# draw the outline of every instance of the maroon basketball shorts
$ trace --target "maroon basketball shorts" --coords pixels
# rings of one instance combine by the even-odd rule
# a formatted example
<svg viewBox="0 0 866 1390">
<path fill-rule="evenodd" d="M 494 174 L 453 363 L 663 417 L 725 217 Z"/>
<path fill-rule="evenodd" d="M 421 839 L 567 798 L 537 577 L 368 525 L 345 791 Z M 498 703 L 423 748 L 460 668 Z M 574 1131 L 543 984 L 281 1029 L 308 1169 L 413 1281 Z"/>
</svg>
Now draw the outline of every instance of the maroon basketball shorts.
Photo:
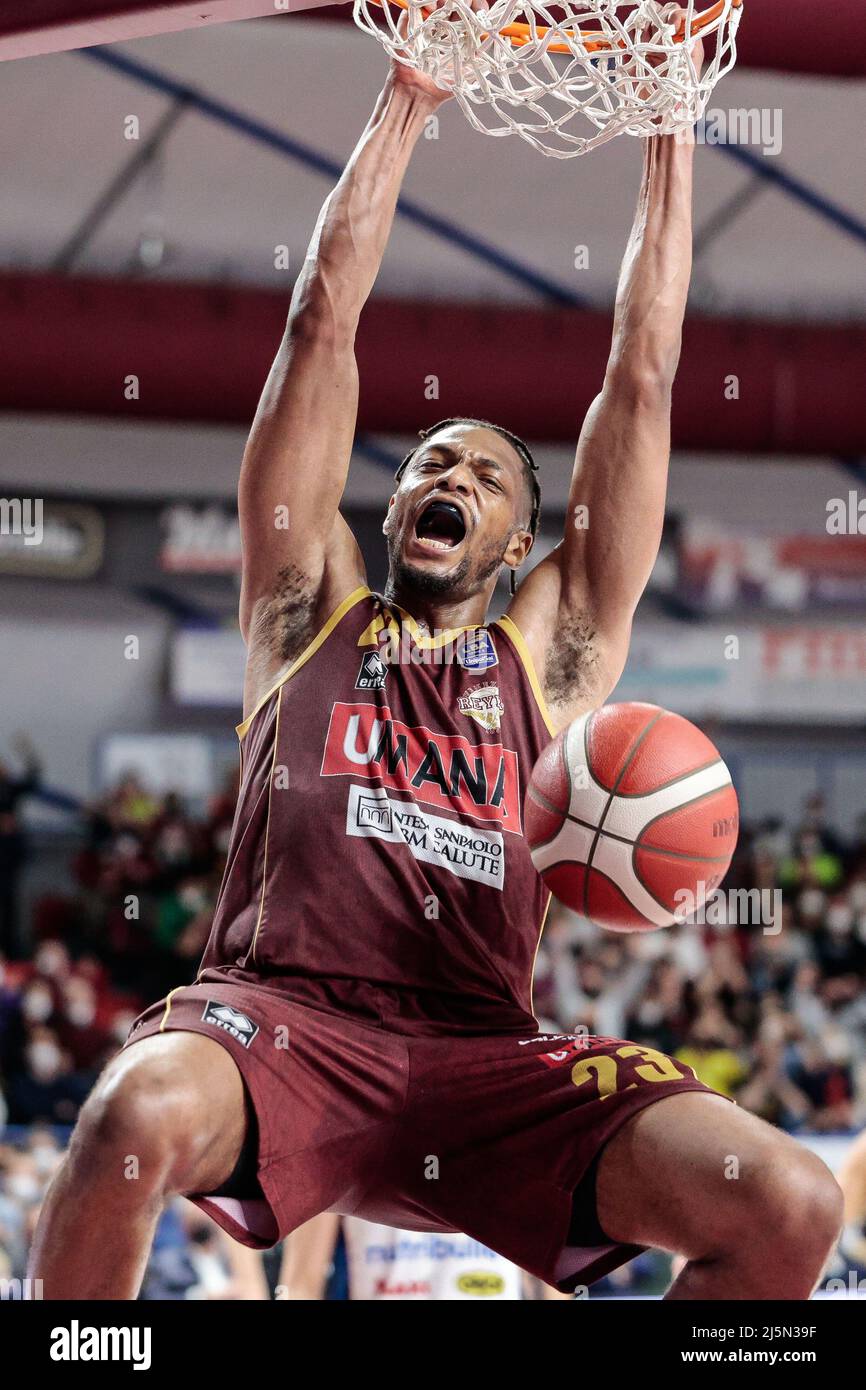
<svg viewBox="0 0 866 1390">
<path fill-rule="evenodd" d="M 636 1248 L 610 1244 L 596 1224 L 595 1234 L 574 1216 L 582 1202 L 581 1183 L 608 1140 L 638 1111 L 671 1094 L 707 1090 L 689 1068 L 652 1049 L 617 1040 L 565 1035 L 455 1037 L 406 1035 L 287 1001 L 269 989 L 231 983 L 182 987 L 140 1016 L 125 1047 L 155 1033 L 182 1029 L 215 1039 L 230 1052 L 242 1074 L 257 1122 L 259 1192 L 196 1195 L 194 1201 L 236 1239 L 257 1249 L 269 1246 L 318 1213 L 330 1210 L 412 1230 L 465 1232 L 543 1280 L 567 1288 L 588 1283 L 634 1256 Z"/>
</svg>

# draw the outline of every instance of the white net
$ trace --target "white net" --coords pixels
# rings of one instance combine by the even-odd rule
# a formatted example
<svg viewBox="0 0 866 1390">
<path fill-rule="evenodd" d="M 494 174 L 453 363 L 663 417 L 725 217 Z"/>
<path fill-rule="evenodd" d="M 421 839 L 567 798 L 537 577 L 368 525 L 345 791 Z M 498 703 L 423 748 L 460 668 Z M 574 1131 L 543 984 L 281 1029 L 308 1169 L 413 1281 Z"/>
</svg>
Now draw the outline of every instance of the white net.
<svg viewBox="0 0 866 1390">
<path fill-rule="evenodd" d="M 547 155 L 564 159 L 582 154 L 621 134 L 644 136 L 682 131 L 700 119 L 715 85 L 736 61 L 735 39 L 744 0 L 683 0 L 684 21 L 675 7 L 652 0 L 569 0 L 549 6 L 539 0 L 497 0 L 488 8 L 473 8 L 473 0 L 441 0 L 436 7 L 413 0 L 354 0 L 355 23 L 378 38 L 390 55 L 429 76 L 437 85 L 451 90 L 473 127 L 493 136 L 517 134 Z M 697 71 L 693 50 L 696 36 L 705 42 L 704 72 Z"/>
</svg>

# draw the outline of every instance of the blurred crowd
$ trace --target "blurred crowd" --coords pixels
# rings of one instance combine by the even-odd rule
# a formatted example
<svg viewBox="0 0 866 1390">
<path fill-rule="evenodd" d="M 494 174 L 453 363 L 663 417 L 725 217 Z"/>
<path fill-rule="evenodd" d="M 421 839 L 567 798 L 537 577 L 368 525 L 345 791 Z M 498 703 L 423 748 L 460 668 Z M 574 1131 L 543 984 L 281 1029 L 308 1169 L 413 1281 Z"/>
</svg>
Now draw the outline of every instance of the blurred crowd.
<svg viewBox="0 0 866 1390">
<path fill-rule="evenodd" d="M 67 881 L 34 901 L 24 944 L 0 953 L 0 1118 L 16 1124 L 40 1121 L 72 1123 L 99 1070 L 125 1038 L 132 1021 L 144 1005 L 192 979 L 206 941 L 223 872 L 237 789 L 230 783 L 200 817 L 191 816 L 174 794 L 156 798 L 131 774 L 84 812 L 84 839 L 70 860 Z M 22 935 L 19 921 L 7 935 L 16 944 Z M 22 850 L 14 869 L 15 878 L 25 857 Z"/>
<path fill-rule="evenodd" d="M 178 1199 L 169 1204 L 159 1222 L 141 1293 L 143 1300 L 232 1300 L 268 1297 L 278 1266 L 278 1258 L 268 1260 L 231 1242 L 218 1227 L 188 1202 Z M 8 1126 L 0 1140 L 0 1281 L 26 1279 L 28 1253 L 43 1195 L 62 1158 L 69 1132 L 66 1128 L 35 1123 L 27 1127 Z"/>
<path fill-rule="evenodd" d="M 811 797 L 793 829 L 777 822 L 744 828 L 720 909 L 708 924 L 624 936 L 602 931 L 560 906 L 553 907 L 540 950 L 535 974 L 535 1010 L 546 1030 L 623 1037 L 672 1055 L 693 1067 L 702 1080 L 765 1119 L 794 1133 L 844 1131 L 866 1124 L 866 815 L 846 840 L 828 826 L 822 799 Z M 0 872 L 14 881 L 0 892 L 6 927 L 0 959 L 0 1276 L 20 1276 L 36 1211 L 71 1126 L 102 1065 L 118 1049 L 139 1009 L 192 978 L 209 931 L 234 813 L 236 786 L 229 783 L 203 814 L 192 815 L 177 795 L 155 796 L 132 774 L 86 811 L 86 835 L 72 857 L 66 881 L 34 902 L 23 938 L 12 914 L 18 909 L 18 874 L 26 856 L 16 806 L 39 781 L 33 759 L 15 784 L 0 767 Z M 165 1215 L 149 1271 L 151 1297 L 238 1297 L 221 1235 L 187 1205 Z M 730 900 L 753 902 L 746 890 L 762 890 L 772 913 L 746 921 Z M 653 1278 L 652 1256 L 615 1279 Z"/>
<path fill-rule="evenodd" d="M 679 1058 L 694 1068 L 701 1080 L 772 1123 L 792 1132 L 843 1130 L 866 1123 L 866 816 L 860 816 L 850 841 L 841 839 L 827 823 L 822 797 L 810 797 L 798 827 L 789 830 L 780 821 L 742 829 L 736 858 L 707 925 L 684 925 L 660 932 L 620 935 L 602 931 L 561 907 L 553 909 L 539 955 L 534 992 L 536 1012 L 562 1030 L 628 1038 Z"/>
</svg>

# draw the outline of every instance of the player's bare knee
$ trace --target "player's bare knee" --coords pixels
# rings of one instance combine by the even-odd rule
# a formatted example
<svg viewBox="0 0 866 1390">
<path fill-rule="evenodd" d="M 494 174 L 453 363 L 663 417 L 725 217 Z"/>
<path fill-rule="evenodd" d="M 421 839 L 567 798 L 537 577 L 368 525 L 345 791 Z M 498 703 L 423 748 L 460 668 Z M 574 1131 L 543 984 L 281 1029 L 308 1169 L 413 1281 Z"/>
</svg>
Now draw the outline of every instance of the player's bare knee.
<svg viewBox="0 0 866 1390">
<path fill-rule="evenodd" d="M 778 1253 L 819 1268 L 838 1237 L 842 1223 L 843 1196 L 839 1187 L 826 1165 L 807 1149 L 786 1143 L 778 1153 L 769 1152 L 762 1163 L 754 1166 L 748 1182 L 749 1203 L 756 1219 L 755 1229 L 761 1232 L 760 1243 L 766 1242 Z"/>
<path fill-rule="evenodd" d="M 841 1189 L 829 1169 L 816 1155 L 804 1150 L 798 1162 L 793 1164 L 789 1180 L 789 1212 L 786 1230 L 796 1232 L 795 1238 L 800 1246 L 813 1251 L 818 1262 L 822 1263 L 838 1238 L 842 1229 L 844 1200 Z"/>
<path fill-rule="evenodd" d="M 136 1178 L 146 1190 L 180 1191 L 201 1150 L 204 1138 L 197 1132 L 199 1105 L 187 1081 L 182 1078 L 174 1066 L 166 1066 L 163 1060 L 145 1056 L 128 1065 L 125 1057 L 106 1071 L 82 1110 L 72 1150 L 72 1160 L 108 1177 Z"/>
</svg>

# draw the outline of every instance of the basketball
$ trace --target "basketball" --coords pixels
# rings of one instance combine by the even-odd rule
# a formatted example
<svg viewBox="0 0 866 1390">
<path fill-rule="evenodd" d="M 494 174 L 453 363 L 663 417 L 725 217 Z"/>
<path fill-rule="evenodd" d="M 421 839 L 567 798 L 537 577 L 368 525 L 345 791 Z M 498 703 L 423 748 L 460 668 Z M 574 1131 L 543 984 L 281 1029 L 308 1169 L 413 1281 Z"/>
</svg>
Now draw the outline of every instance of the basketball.
<svg viewBox="0 0 866 1390">
<path fill-rule="evenodd" d="M 729 771 L 712 742 L 686 718 L 646 703 L 624 703 L 607 706 L 576 719 L 548 745 L 534 767 L 525 802 L 526 832 L 534 864 L 552 893 L 565 905 L 611 931 L 644 931 L 667 927 L 694 914 L 724 879 L 737 844 L 738 802 Z"/>
</svg>

